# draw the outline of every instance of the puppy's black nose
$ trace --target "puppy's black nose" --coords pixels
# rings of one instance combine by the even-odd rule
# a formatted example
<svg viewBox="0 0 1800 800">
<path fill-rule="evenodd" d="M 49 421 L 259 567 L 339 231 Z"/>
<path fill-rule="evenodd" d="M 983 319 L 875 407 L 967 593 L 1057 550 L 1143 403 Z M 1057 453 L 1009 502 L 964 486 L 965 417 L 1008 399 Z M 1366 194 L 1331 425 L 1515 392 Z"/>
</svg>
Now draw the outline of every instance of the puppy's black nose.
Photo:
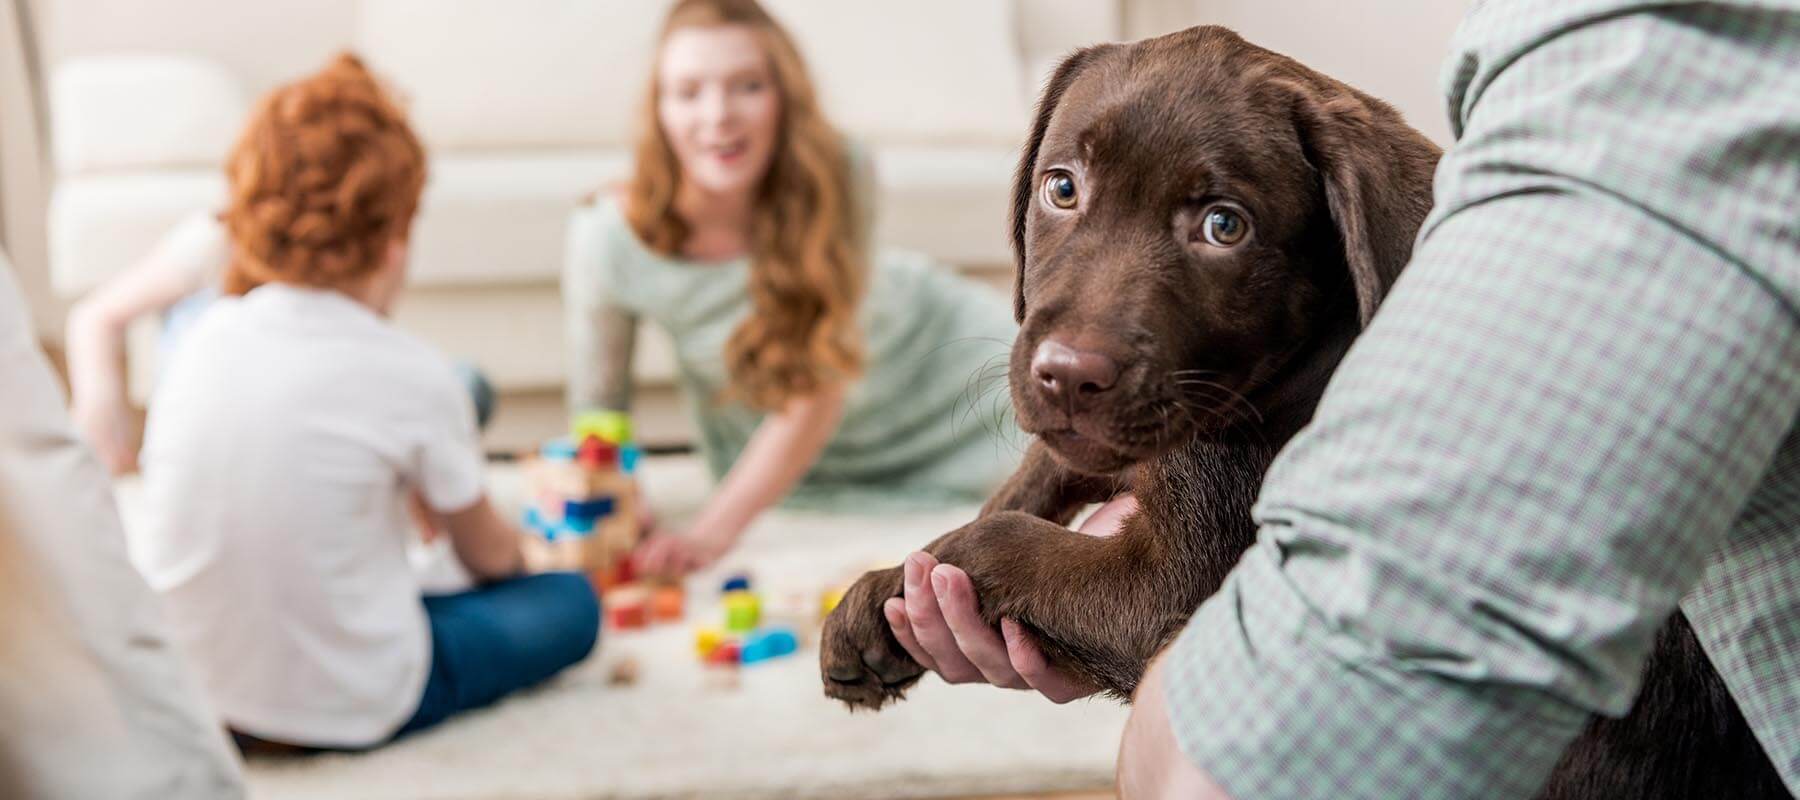
<svg viewBox="0 0 1800 800">
<path fill-rule="evenodd" d="M 1120 371 L 1118 363 L 1106 355 L 1092 351 L 1073 348 L 1054 339 L 1044 339 L 1034 352 L 1031 364 L 1031 371 L 1047 401 L 1075 412 L 1085 410 L 1091 401 L 1114 387 Z"/>
</svg>

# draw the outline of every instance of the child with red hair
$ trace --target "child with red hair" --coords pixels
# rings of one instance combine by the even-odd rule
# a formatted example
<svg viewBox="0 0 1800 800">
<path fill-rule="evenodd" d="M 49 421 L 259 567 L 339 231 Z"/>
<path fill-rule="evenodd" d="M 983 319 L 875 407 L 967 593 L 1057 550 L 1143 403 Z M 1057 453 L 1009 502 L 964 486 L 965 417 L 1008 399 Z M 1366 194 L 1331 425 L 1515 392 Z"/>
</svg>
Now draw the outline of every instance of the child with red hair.
<svg viewBox="0 0 1800 800">
<path fill-rule="evenodd" d="M 345 749 L 373 746 L 548 677 L 585 657 L 597 639 L 599 607 L 585 579 L 572 573 L 523 576 L 518 531 L 496 514 L 485 497 L 482 455 L 468 391 L 447 357 L 386 319 L 405 282 L 408 233 L 426 177 L 426 155 L 402 113 L 358 60 L 345 54 L 316 74 L 276 90 L 262 101 L 227 161 L 228 203 L 221 217 L 231 244 L 224 291 L 185 335 L 150 403 L 142 460 L 151 520 L 131 537 L 134 561 L 160 595 L 220 714 L 242 743 Z M 462 594 L 423 598 L 405 549 L 413 528 L 405 508 L 410 494 L 420 499 L 468 572 L 484 585 Z"/>
</svg>

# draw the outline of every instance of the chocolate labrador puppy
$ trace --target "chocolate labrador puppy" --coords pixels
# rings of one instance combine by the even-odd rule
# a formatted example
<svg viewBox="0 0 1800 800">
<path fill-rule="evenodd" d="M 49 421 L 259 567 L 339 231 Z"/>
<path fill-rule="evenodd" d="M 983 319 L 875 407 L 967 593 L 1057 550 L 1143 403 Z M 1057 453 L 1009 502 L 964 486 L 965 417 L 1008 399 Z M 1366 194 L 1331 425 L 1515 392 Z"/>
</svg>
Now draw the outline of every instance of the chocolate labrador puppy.
<svg viewBox="0 0 1800 800">
<path fill-rule="evenodd" d="M 925 550 L 970 573 L 989 623 L 1011 616 L 1033 633 L 1052 662 L 1128 699 L 1146 665 L 1222 581 L 1257 533 L 1249 513 L 1264 473 L 1279 447 L 1309 420 L 1330 374 L 1410 256 L 1413 239 L 1431 204 L 1431 179 L 1440 151 L 1383 102 L 1213 26 L 1126 45 L 1107 45 L 1076 52 L 1057 69 L 1044 92 L 1016 175 L 1012 231 L 1017 259 L 1015 313 L 1022 325 L 1008 368 L 1019 425 L 1035 437 L 1022 466 L 970 524 L 934 541 Z M 1552 798 L 1785 797 L 1781 784 L 1684 620 L 1677 615 L 1661 632 L 1637 708 L 1624 720 L 1597 719 L 1570 750 L 1542 796 Z M 881 604 L 902 591 L 897 567 L 864 575 L 827 621 L 820 650 L 826 693 L 854 707 L 878 708 L 901 697 L 923 672 L 891 635 Z M 1141 505 L 1113 538 L 1086 537 L 1065 527 L 1081 507 L 1130 491 Z"/>
</svg>

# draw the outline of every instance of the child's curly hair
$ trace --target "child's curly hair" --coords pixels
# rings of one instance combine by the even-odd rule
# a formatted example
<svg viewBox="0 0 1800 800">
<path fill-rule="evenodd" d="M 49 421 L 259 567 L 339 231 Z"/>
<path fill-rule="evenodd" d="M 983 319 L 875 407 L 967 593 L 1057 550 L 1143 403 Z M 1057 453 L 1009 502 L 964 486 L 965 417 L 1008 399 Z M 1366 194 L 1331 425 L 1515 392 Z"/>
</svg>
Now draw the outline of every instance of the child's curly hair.
<svg viewBox="0 0 1800 800">
<path fill-rule="evenodd" d="M 426 177 L 424 150 L 398 107 L 359 59 L 347 53 L 338 55 L 320 72 L 276 89 L 262 99 L 225 163 L 230 198 L 221 218 L 229 234 L 234 253 L 223 282 L 228 294 L 242 294 L 263 283 L 276 282 L 340 289 L 367 277 L 382 265 L 390 242 L 407 235 Z"/>
</svg>

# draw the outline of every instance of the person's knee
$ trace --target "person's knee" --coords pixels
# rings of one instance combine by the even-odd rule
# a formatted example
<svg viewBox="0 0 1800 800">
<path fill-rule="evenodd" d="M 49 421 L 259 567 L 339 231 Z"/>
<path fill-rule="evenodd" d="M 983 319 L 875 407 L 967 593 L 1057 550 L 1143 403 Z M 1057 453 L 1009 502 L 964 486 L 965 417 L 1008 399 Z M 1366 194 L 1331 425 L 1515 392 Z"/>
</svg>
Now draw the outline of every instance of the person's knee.
<svg viewBox="0 0 1800 800">
<path fill-rule="evenodd" d="M 545 584 L 545 591 L 554 597 L 554 612 L 562 623 L 558 628 L 563 634 L 557 638 L 568 648 L 564 651 L 570 665 L 587 657 L 596 645 L 599 633 L 601 613 L 600 603 L 592 586 L 586 577 L 577 572 L 541 574 L 537 579 Z"/>
</svg>

